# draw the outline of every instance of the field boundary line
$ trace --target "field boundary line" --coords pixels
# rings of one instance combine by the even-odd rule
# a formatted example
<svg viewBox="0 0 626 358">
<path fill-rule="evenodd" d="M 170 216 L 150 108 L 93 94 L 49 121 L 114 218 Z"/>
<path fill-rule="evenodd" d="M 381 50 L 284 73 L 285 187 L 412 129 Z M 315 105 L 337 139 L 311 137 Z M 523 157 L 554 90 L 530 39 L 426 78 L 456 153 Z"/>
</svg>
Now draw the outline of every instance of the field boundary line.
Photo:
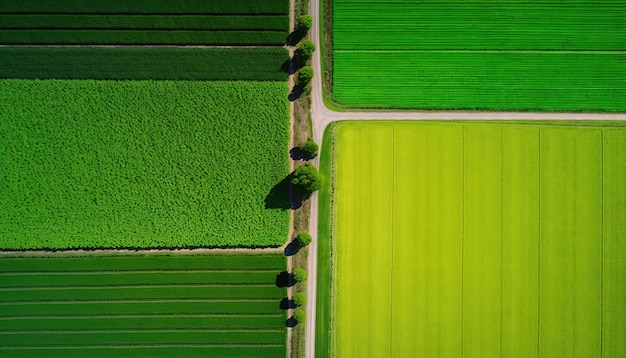
<svg viewBox="0 0 626 358">
<path fill-rule="evenodd" d="M 113 284 L 111 285 L 60 285 L 56 286 L 52 285 L 44 286 L 20 286 L 0 287 L 0 292 L 23 291 L 46 291 L 57 290 L 62 291 L 68 289 L 88 290 L 95 289 L 124 289 L 141 288 L 156 289 L 177 287 L 184 288 L 216 288 L 221 287 L 230 288 L 242 286 L 260 288 L 266 287 L 271 288 L 276 288 L 276 285 L 272 284 L 256 283 L 246 283 L 230 284 L 226 283 L 212 284 L 180 284 L 173 283 L 169 284 L 163 284 L 157 285 L 145 284 L 130 285 L 126 284 L 118 285 Z"/>
<path fill-rule="evenodd" d="M 202 273 L 273 273 L 283 268 L 278 268 L 274 269 L 243 269 L 239 270 L 235 269 L 193 269 L 183 270 L 179 269 L 171 270 L 166 269 L 158 270 L 153 269 L 143 270 L 96 270 L 92 271 L 86 270 L 80 270 L 64 271 L 56 270 L 44 271 L 40 270 L 36 271 L 4 271 L 0 272 L 0 277 L 7 276 L 37 276 L 41 275 L 50 276 L 62 276 L 101 275 L 113 275 L 152 273 L 156 274 L 171 273 L 177 274 Z"/>
<path fill-rule="evenodd" d="M 227 333 L 239 333 L 244 332 L 249 333 L 268 332 L 283 332 L 282 328 L 273 329 L 263 328 L 253 329 L 255 328 L 248 328 L 236 329 L 232 328 L 218 329 L 212 329 L 200 328 L 196 329 L 192 328 L 182 328 L 178 329 L 172 328 L 157 329 L 153 328 L 143 329 L 139 328 L 117 329 L 85 329 L 78 328 L 74 329 L 49 329 L 27 330 L 21 330 L 1 331 L 1 334 L 6 335 L 16 335 L 36 333 L 55 334 L 65 334 L 69 333 L 80 334 L 107 333 L 133 333 L 137 332 L 144 333 L 162 333 L 166 332 L 175 333 L 179 332 L 192 333 L 210 333 L 214 332 Z"/>
<path fill-rule="evenodd" d="M 85 345 L 75 346 L 69 345 L 47 346 L 0 346 L 0 351 L 5 350 L 37 350 L 44 349 L 48 350 L 61 349 L 74 349 L 78 350 L 83 349 L 117 349 L 140 348 L 173 348 L 188 347 L 227 348 L 258 347 L 256 348 L 278 348 L 283 347 L 283 345 L 277 344 L 257 344 L 253 343 L 247 344 L 210 344 L 171 343 L 167 344 L 130 344 L 108 345 Z"/>
<path fill-rule="evenodd" d="M 166 298 L 162 299 L 157 299 L 151 298 L 149 299 L 128 299 L 106 300 L 102 299 L 88 300 L 83 300 L 79 299 L 75 300 L 60 300 L 48 301 L 44 300 L 32 301 L 4 301 L 0 302 L 0 306 L 13 305 L 43 305 L 47 304 L 70 305 L 85 304 L 89 305 L 94 304 L 110 304 L 111 302 L 120 303 L 215 303 L 219 302 L 238 303 L 251 303 L 270 302 L 275 303 L 276 299 L 263 298 L 253 299 L 241 299 L 243 298 L 231 299 L 220 298 L 214 299 L 201 299 L 191 298 L 187 299 L 181 298 L 170 299 Z"/>
<path fill-rule="evenodd" d="M 537 258 L 537 341 L 536 356 L 540 358 L 541 322 L 541 235 L 541 222 L 542 218 L 541 213 L 541 142 L 541 136 L 542 132 L 541 128 L 538 128 L 538 154 L 537 158 L 538 176 L 538 182 L 537 184 L 538 190 L 538 241 L 537 245 L 538 249 Z"/>
<path fill-rule="evenodd" d="M 34 315 L 26 316 L 22 315 L 18 316 L 0 316 L 0 321 L 22 320 L 45 319 L 73 319 L 77 320 L 84 319 L 90 319 L 111 318 L 115 319 L 120 318 L 136 318 L 149 317 L 172 318 L 220 317 L 229 317 L 233 318 L 238 317 L 284 317 L 284 312 L 279 314 L 229 314 L 176 314 L 178 313 L 166 314 L 161 313 L 155 314 L 131 314 L 115 315 L 103 314 L 95 315 L 91 314 L 77 315 Z"/>
</svg>

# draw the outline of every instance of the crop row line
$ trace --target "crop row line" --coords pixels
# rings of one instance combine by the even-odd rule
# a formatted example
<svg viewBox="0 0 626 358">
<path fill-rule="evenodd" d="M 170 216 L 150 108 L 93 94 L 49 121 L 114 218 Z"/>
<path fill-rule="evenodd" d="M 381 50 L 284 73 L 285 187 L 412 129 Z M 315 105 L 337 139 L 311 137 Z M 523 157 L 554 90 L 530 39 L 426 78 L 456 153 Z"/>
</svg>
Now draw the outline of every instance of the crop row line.
<svg viewBox="0 0 626 358">
<path fill-rule="evenodd" d="M 183 274 L 196 273 L 251 273 L 249 272 L 258 273 L 263 272 L 267 273 L 280 271 L 284 268 L 279 267 L 275 269 L 200 269 L 178 270 L 157 269 L 152 270 L 102 270 L 92 271 L 88 270 L 72 271 L 55 270 L 53 271 L 28 271 L 12 272 L 8 271 L 4 272 L 0 272 L 0 277 L 5 276 L 15 276 L 38 275 L 108 275 L 113 274 L 117 275 L 122 274 L 135 274 L 152 273 L 156 274 L 169 273 L 179 273 Z"/>
<path fill-rule="evenodd" d="M 93 315 L 43 315 L 21 316 L 0 316 L 0 321 L 24 320 L 39 319 L 57 319 L 61 318 L 74 319 L 88 319 L 111 318 L 134 318 L 149 317 L 153 318 L 157 317 L 162 318 L 185 318 L 208 317 L 218 317 L 222 318 L 227 317 L 237 318 L 244 317 L 282 317 L 284 314 L 264 314 L 260 313 L 248 314 L 244 313 L 238 314 L 212 314 L 137 314 L 115 315 L 116 314 L 108 315 L 99 314 Z"/>
<path fill-rule="evenodd" d="M 95 330 L 75 329 L 63 329 L 53 330 L 45 329 L 23 330 L 16 330 L 4 331 L 0 330 L 0 334 L 5 335 L 39 333 L 53 334 L 72 333 L 80 334 L 99 333 L 133 333 L 139 331 L 143 333 L 163 333 L 167 332 L 178 333 L 182 332 L 197 333 L 209 333 L 213 332 L 226 333 L 238 333 L 247 332 L 251 333 L 272 332 L 280 332 L 284 331 L 281 327 L 280 329 L 260 328 L 245 328 L 237 329 L 227 328 L 223 329 L 215 328 L 210 329 L 202 328 L 179 328 L 181 329 L 169 328 L 158 329 L 152 328 L 144 329 L 140 327 L 129 329 L 99 329 Z"/>
<path fill-rule="evenodd" d="M 200 344 L 182 343 L 178 344 L 174 343 L 169 343 L 167 344 L 131 344 L 109 345 L 83 345 L 79 346 L 73 345 L 67 345 L 31 346 L 20 346 L 16 345 L 12 346 L 0 346 L 0 350 L 9 348 L 14 349 L 83 349 L 87 348 L 91 349 L 118 348 L 136 348 L 153 347 L 157 348 L 180 347 L 197 347 L 218 348 L 222 347 L 225 348 L 248 347 L 271 348 L 279 348 L 285 345 L 269 344 L 253 344 L 255 343 L 245 344 L 238 343 L 236 344 Z"/>
<path fill-rule="evenodd" d="M 179 287 L 192 288 L 211 288 L 234 287 L 259 287 L 276 288 L 275 284 L 249 283 L 236 283 L 196 284 L 187 284 L 183 283 L 181 284 L 174 283 L 170 284 L 163 284 L 159 285 L 141 284 L 131 285 L 127 284 L 119 285 L 66 285 L 52 286 L 54 285 L 46 286 L 18 286 L 6 287 L 0 286 L 0 292 L 5 291 L 35 291 L 58 290 L 72 289 L 85 290 L 89 290 L 99 288 L 122 289 L 129 288 L 156 288 L 154 289 L 163 288 Z"/>
<path fill-rule="evenodd" d="M 102 304 L 109 304 L 113 302 L 118 303 L 216 303 L 220 302 L 237 303 L 245 303 L 277 302 L 275 299 L 252 298 L 248 299 L 236 298 L 231 299 L 215 298 L 202 299 L 194 298 L 178 298 L 174 299 L 166 298 L 161 299 L 149 298 L 147 299 L 114 299 L 100 300 L 96 299 L 90 300 L 55 300 L 54 304 L 65 304 L 69 305 L 101 303 Z M 40 301 L 23 301 L 22 305 L 31 305 L 48 304 L 48 302 Z M 11 301 L 0 301 L 0 306 L 7 305 L 12 305 Z"/>
</svg>

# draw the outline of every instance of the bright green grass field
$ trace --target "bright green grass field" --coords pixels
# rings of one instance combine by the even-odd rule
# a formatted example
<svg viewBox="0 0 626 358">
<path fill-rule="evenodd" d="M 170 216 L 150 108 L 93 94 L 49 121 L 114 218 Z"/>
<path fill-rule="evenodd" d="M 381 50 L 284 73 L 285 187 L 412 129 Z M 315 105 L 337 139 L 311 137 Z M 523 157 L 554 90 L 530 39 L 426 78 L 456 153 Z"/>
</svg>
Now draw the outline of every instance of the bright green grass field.
<svg viewBox="0 0 626 358">
<path fill-rule="evenodd" d="M 622 337 L 626 326 L 626 191 L 626 128 L 620 123 L 544 123 L 341 122 L 334 127 L 333 192 L 333 294 L 330 352 L 337 357 L 625 357 L 626 343 Z"/>
<path fill-rule="evenodd" d="M 0 80 L 0 89 L 0 220 L 0 248 L 9 250 L 30 249 L 188 247 L 279 246 L 284 243 L 288 228 L 288 211 L 281 208 L 266 208 L 266 198 L 274 186 L 288 174 L 288 142 L 289 120 L 288 88 L 285 82 L 92 81 L 88 80 Z"/>
<path fill-rule="evenodd" d="M 284 356 L 286 351 L 285 311 L 280 310 L 280 302 L 286 295 L 286 289 L 275 286 L 276 276 L 286 268 L 285 256 L 278 254 L 263 255 L 143 256 L 0 258 L 0 356 L 13 357 L 131 357 L 187 357 L 275 357 Z"/>
<path fill-rule="evenodd" d="M 626 95 L 626 33 L 623 20 L 626 15 L 626 2 L 619 0 L 580 1 L 576 0 L 542 1 L 422 1 L 334 0 L 333 5 L 333 99 L 342 105 L 350 107 L 456 109 L 573 111 L 626 111 L 623 99 Z"/>
</svg>

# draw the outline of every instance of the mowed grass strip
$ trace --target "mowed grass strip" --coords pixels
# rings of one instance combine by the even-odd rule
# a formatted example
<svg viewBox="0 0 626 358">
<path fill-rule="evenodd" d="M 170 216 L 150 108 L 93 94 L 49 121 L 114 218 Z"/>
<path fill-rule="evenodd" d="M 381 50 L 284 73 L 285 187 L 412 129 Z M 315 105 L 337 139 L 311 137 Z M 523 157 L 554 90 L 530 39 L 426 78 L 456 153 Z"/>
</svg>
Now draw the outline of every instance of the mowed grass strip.
<svg viewBox="0 0 626 358">
<path fill-rule="evenodd" d="M 335 241 L 335 252 L 336 268 L 334 274 L 334 282 L 340 283 L 333 294 L 337 299 L 334 303 L 334 327 L 345 327 L 337 330 L 333 342 L 338 356 L 385 356 L 390 350 L 390 327 L 392 322 L 389 318 L 391 306 L 390 284 L 392 257 L 391 243 L 380 239 L 393 237 L 393 180 L 391 176 L 376 173 L 393 173 L 393 127 L 382 124 L 364 127 L 354 127 L 354 131 L 343 131 L 341 126 L 337 127 L 337 141 L 351 150 L 336 153 L 335 177 L 342 179 L 337 183 L 337 193 L 352 192 L 354 196 L 336 196 L 335 201 L 342 204 L 336 206 L 334 221 L 342 224 L 335 226 L 335 234 L 337 238 L 349 237 L 362 244 L 351 246 L 340 240 Z M 377 217 L 376 221 L 363 221 L 358 218 Z M 356 291 L 362 299 L 356 300 L 350 298 Z M 369 158 L 365 163 L 360 158 Z"/>
<path fill-rule="evenodd" d="M 21 356 L 37 351 L 46 356 L 56 356 L 66 352 L 70 356 L 83 356 L 98 348 L 133 355 L 159 348 L 154 355 L 172 354 L 171 348 L 178 347 L 184 348 L 176 356 L 187 356 L 187 348 L 192 352 L 202 352 L 201 356 L 250 356 L 254 347 L 257 356 L 275 356 L 277 351 L 286 349 L 285 311 L 280 309 L 280 302 L 286 295 L 285 288 L 277 287 L 276 278 L 285 268 L 285 257 L 279 253 L 262 255 L 160 256 L 156 261 L 154 256 L 83 257 L 27 258 L 1 258 L 2 267 L 14 267 L 11 272 L 0 271 L 1 275 L 17 275 L 13 263 L 47 263 L 48 271 L 42 266 L 36 267 L 39 271 L 25 271 L 21 277 L 25 281 L 43 282 L 45 278 L 58 276 L 60 265 L 67 263 L 75 269 L 85 263 L 82 271 L 74 270 L 72 274 L 61 273 L 61 277 L 81 277 L 92 269 L 100 267 L 93 263 L 102 258 L 102 264 L 113 265 L 129 261 L 131 266 L 141 266 L 152 274 L 168 275 L 168 269 L 157 266 L 162 263 L 182 279 L 177 284 L 151 285 L 150 277 L 135 270 L 135 282 L 128 287 L 119 287 L 113 283 L 107 287 L 98 286 L 79 280 L 66 287 L 60 286 L 44 287 L 26 284 L 22 287 L 0 288 L 0 353 Z M 265 273 L 270 266 L 275 270 L 273 275 L 265 275 L 263 282 L 229 282 L 229 272 L 244 275 L 250 272 L 233 270 L 240 264 L 252 268 L 257 264 L 264 270 L 251 271 Z M 226 258 L 231 258 L 230 266 L 223 276 L 205 276 L 202 284 L 184 279 L 184 275 L 205 274 L 202 265 L 210 267 L 213 259 L 226 267 Z M 123 271 L 116 271 L 125 283 L 128 278 Z M 97 281 L 99 272 L 95 270 L 93 279 Z"/>
<path fill-rule="evenodd" d="M 4 137 L 0 144 L 0 164 L 4 169 L 3 189 L 0 194 L 0 248 L 11 250 L 40 249 L 186 247 L 277 247 L 283 244 L 287 233 L 288 215 L 286 208 L 268 206 L 266 199 L 274 186 L 288 175 L 288 157 L 289 106 L 287 84 L 279 82 L 104 81 L 24 80 L 4 80 L 0 82 L 1 111 L 0 132 Z"/>
<path fill-rule="evenodd" d="M 126 271 L 130 271 L 134 273 L 149 272 L 165 273 L 172 272 L 202 272 L 207 270 L 250 271 L 256 270 L 269 271 L 280 269 L 282 264 L 274 254 L 242 255 L 235 255 L 225 254 L 221 255 L 201 256 L 196 255 L 182 256 L 156 255 L 122 256 L 66 257 L 46 256 L 38 257 L 37 261 L 27 257 L 3 257 L 0 261 L 0 276 L 25 275 L 37 275 L 43 273 L 49 273 L 54 276 L 61 273 L 96 274 L 100 273 L 107 274 L 118 272 L 122 274 Z"/>
<path fill-rule="evenodd" d="M 626 342 L 623 338 L 624 324 L 626 320 L 626 285 L 623 284 L 626 280 L 626 243 L 626 224 L 626 210 L 624 210 L 626 199 L 626 158 L 623 153 L 626 146 L 626 132 L 618 128 L 603 130 L 603 182 L 604 186 L 603 197 L 603 210 L 604 216 L 602 257 L 603 261 L 602 312 L 602 352 L 605 357 L 615 357 L 626 356 Z"/>
<path fill-rule="evenodd" d="M 389 122 L 341 122 L 335 126 L 336 142 L 334 201 L 334 311 L 332 353 L 336 356 L 350 356 L 350 349 L 362 349 L 362 356 L 380 357 L 413 354 L 436 357 L 462 354 L 472 356 L 620 356 L 625 347 L 618 337 L 624 328 L 624 262 L 616 256 L 622 254 L 621 238 L 625 187 L 621 180 L 626 161 L 622 150 L 626 128 L 618 123 L 587 122 L 571 123 L 530 122 L 492 123 Z M 363 195 L 365 189 L 374 190 L 370 183 L 384 183 L 381 193 L 393 186 L 392 233 L 377 240 L 354 240 L 358 231 L 375 232 L 390 225 L 388 205 L 370 205 L 371 196 Z M 360 287 L 378 286 L 378 290 L 390 294 L 391 301 L 370 302 L 370 296 L 351 284 L 364 278 L 359 261 L 374 265 L 380 274 Z M 391 159 L 386 147 L 376 155 L 369 151 L 390 140 L 395 145 Z M 367 336 L 376 326 L 381 338 Z M 389 338 L 384 338 L 389 321 L 392 325 Z M 378 262 L 372 263 L 371 252 L 378 253 Z M 386 254 L 391 248 L 393 260 L 389 262 Z M 392 273 L 386 281 L 379 272 Z"/>
<path fill-rule="evenodd" d="M 417 356 L 423 357 L 456 356 L 461 355 L 461 327 L 457 324 L 461 313 L 461 281 L 457 279 L 462 275 L 461 217 L 462 213 L 462 128 L 458 126 L 425 126 L 418 132 L 411 123 L 397 123 L 394 127 L 393 163 L 394 167 L 393 218 L 393 271 L 391 279 L 392 312 L 391 351 L 390 356 L 398 357 Z M 376 240 L 374 252 L 389 244 L 388 240 Z M 442 163 L 448 163 L 448 168 L 442 168 Z"/>
<path fill-rule="evenodd" d="M 600 353 L 602 306 L 602 274 L 603 210 L 602 130 L 578 128 L 548 128 L 541 131 L 541 179 L 540 284 L 540 311 L 539 332 L 540 356 L 552 356 L 588 357 Z"/>
</svg>

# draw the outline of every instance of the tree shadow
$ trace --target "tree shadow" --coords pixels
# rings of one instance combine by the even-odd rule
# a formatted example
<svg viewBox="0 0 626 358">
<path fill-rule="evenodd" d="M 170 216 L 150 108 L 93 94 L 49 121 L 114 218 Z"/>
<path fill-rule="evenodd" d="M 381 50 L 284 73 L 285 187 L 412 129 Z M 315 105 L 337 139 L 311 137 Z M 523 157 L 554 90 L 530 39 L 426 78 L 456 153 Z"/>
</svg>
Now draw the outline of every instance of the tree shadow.
<svg viewBox="0 0 626 358">
<path fill-rule="evenodd" d="M 310 160 L 314 158 L 315 157 L 309 154 L 311 153 L 305 153 L 307 152 L 303 151 L 301 147 L 293 147 L 290 151 L 290 157 L 294 160 L 301 160 L 306 161 Z"/>
<path fill-rule="evenodd" d="M 292 102 L 300 98 L 305 91 L 306 87 L 306 85 L 301 83 L 297 83 L 292 89 L 288 97 L 288 99 Z"/>
<path fill-rule="evenodd" d="M 281 71 L 283 72 L 291 75 L 296 73 L 297 72 L 299 68 L 296 66 L 293 58 L 288 58 L 281 66 Z"/>
<path fill-rule="evenodd" d="M 298 323 L 298 322 L 295 318 L 291 317 L 288 319 L 287 319 L 285 323 L 287 327 L 291 328 L 295 327 Z"/>
<path fill-rule="evenodd" d="M 287 36 L 286 43 L 289 46 L 294 46 L 298 44 L 307 34 L 307 30 L 301 27 L 297 27 L 296 29 Z"/>
<path fill-rule="evenodd" d="M 281 209 L 285 210 L 292 209 L 297 209 L 301 207 L 303 203 L 311 195 L 305 195 L 299 191 L 294 189 L 291 183 L 292 176 L 290 173 L 288 176 L 272 187 L 272 188 L 265 198 L 265 209 Z"/>
<path fill-rule="evenodd" d="M 299 250 L 303 247 L 297 239 L 295 239 L 292 241 L 285 247 L 284 252 L 285 256 L 292 256 L 299 252 Z"/>
<path fill-rule="evenodd" d="M 277 275 L 276 280 L 275 282 L 277 287 L 281 288 L 285 287 L 289 287 L 294 286 L 296 282 L 292 274 L 286 271 L 282 271 L 281 273 Z"/>
<path fill-rule="evenodd" d="M 283 310 L 293 309 L 297 307 L 293 299 L 283 298 L 281 301 L 280 305 L 280 309 Z"/>
</svg>

